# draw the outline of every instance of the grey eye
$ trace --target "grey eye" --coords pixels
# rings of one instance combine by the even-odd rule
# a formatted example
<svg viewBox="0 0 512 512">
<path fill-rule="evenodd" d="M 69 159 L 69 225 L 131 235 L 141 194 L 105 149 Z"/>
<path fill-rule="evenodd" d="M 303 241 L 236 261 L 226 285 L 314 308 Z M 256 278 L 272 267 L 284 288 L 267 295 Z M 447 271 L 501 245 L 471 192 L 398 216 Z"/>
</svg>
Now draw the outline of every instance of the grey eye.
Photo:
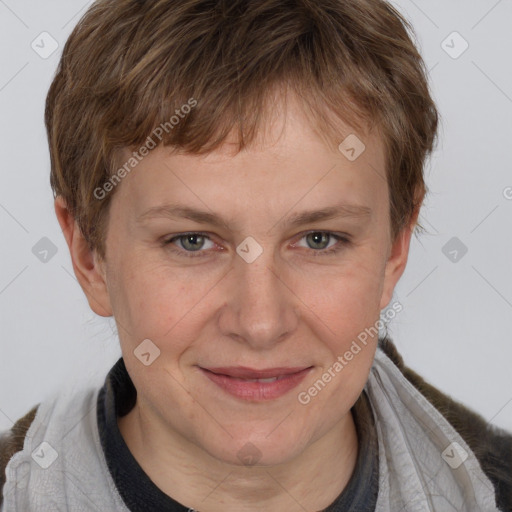
<svg viewBox="0 0 512 512">
<path fill-rule="evenodd" d="M 314 232 L 306 235 L 306 239 L 309 247 L 313 249 L 325 249 L 328 245 L 330 241 L 331 235 L 327 233 L 319 232 Z"/>
</svg>

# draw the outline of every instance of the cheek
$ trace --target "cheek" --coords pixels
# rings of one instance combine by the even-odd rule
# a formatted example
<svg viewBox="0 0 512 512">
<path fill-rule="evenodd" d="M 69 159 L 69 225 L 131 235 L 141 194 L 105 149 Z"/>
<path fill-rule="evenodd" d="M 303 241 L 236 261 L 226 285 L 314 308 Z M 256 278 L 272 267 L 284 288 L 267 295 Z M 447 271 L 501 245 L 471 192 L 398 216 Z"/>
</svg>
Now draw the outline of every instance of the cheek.
<svg viewBox="0 0 512 512">
<path fill-rule="evenodd" d="M 373 262 L 371 266 L 366 263 L 363 257 L 359 262 L 340 270 L 339 275 L 323 280 L 315 288 L 309 287 L 304 288 L 304 303 L 311 307 L 312 314 L 308 313 L 310 325 L 315 325 L 314 330 L 326 351 L 321 360 L 325 371 L 332 366 L 339 356 L 348 355 L 343 363 L 343 370 L 338 372 L 331 368 L 331 373 L 337 374 L 330 389 L 341 387 L 363 386 L 372 361 L 378 340 L 380 311 L 380 298 L 384 273 L 381 265 Z"/>
<path fill-rule="evenodd" d="M 366 266 L 361 263 L 344 272 L 337 278 L 325 283 L 320 294 L 310 295 L 310 300 L 316 303 L 314 314 L 310 317 L 317 327 L 317 335 L 325 349 L 321 361 L 321 367 L 314 377 L 300 388 L 303 394 L 298 399 L 306 400 L 317 414 L 325 418 L 328 425 L 351 407 L 364 387 L 373 361 L 378 342 L 380 310 L 380 296 L 382 272 L 370 272 Z"/>
<path fill-rule="evenodd" d="M 300 296 L 305 297 L 304 302 L 322 319 L 329 325 L 336 327 L 365 326 L 367 322 L 374 321 L 375 316 L 380 313 L 380 298 L 384 277 L 384 270 L 382 266 L 375 263 L 368 265 L 360 258 L 359 262 L 339 268 L 336 273 L 324 276 L 315 282 L 309 280 L 302 283 Z"/>
<path fill-rule="evenodd" d="M 184 292 L 176 281 L 164 276 L 162 269 L 152 265 L 144 264 L 142 259 L 127 256 L 117 262 L 115 280 L 112 280 L 109 291 L 116 321 L 121 325 L 124 336 L 128 336 L 133 343 L 146 338 L 156 338 L 160 336 L 164 328 L 169 328 L 168 324 L 173 321 L 175 317 L 179 317 L 179 307 L 184 302 L 177 299 L 184 296 Z"/>
<path fill-rule="evenodd" d="M 172 353 L 178 353 L 186 348 L 186 340 L 195 335 L 194 331 L 200 328 L 201 321 L 200 314 L 204 315 L 204 306 L 207 302 L 208 292 L 215 284 L 218 276 L 210 275 L 203 278 L 197 277 L 194 273 L 171 267 L 162 263 L 140 258 L 126 256 L 119 263 L 114 291 L 114 316 L 121 327 L 118 332 L 124 339 L 125 345 L 136 346 L 144 339 L 150 339 L 161 347 L 166 347 L 165 352 L 169 352 L 168 340 L 172 339 Z"/>
</svg>

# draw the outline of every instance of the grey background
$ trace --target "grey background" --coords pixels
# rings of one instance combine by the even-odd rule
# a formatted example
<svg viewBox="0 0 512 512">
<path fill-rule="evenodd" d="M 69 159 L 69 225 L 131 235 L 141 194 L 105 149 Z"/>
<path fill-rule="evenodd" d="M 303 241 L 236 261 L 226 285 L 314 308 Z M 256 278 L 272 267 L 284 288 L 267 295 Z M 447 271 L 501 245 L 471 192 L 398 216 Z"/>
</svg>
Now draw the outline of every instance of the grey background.
<svg viewBox="0 0 512 512">
<path fill-rule="evenodd" d="M 442 116 L 440 142 L 427 170 L 427 182 L 431 191 L 420 217 L 428 232 L 413 241 L 408 267 L 394 295 L 405 308 L 390 324 L 390 332 L 406 363 L 432 383 L 480 413 L 488 420 L 512 431 L 512 264 L 512 29 L 512 0 L 402 0 L 394 3 L 414 25 L 421 51 L 430 70 L 433 92 Z M 77 0 L 0 0 L 0 124 L 1 156 L 0 227 L 3 241 L 0 245 L 0 430 L 7 428 L 34 405 L 70 382 L 100 385 L 112 364 L 120 356 L 114 320 L 97 317 L 90 309 L 73 273 L 69 253 L 56 219 L 49 182 L 49 160 L 43 118 L 45 96 L 67 36 L 90 3 Z M 51 38 L 40 33 L 47 31 L 60 46 L 49 58 L 39 54 L 51 51 Z M 55 247 L 43 260 L 39 251 L 47 245 L 46 236 Z M 459 56 L 466 40 L 469 48 Z"/>
</svg>

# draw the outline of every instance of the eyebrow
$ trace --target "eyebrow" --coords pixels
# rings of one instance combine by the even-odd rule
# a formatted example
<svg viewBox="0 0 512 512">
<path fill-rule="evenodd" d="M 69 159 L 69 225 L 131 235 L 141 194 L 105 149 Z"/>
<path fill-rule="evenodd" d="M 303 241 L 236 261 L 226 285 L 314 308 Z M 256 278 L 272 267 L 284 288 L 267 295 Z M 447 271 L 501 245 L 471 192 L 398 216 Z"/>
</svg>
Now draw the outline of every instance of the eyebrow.
<svg viewBox="0 0 512 512">
<path fill-rule="evenodd" d="M 371 217 L 372 209 L 366 206 L 353 204 L 339 204 L 334 206 L 324 208 L 317 210 L 309 210 L 295 213 L 278 221 L 274 226 L 278 224 L 285 226 L 294 227 L 336 218 L 349 218 L 362 219 Z M 160 206 L 152 207 L 139 216 L 136 220 L 137 224 L 142 224 L 148 220 L 155 218 L 185 218 L 203 224 L 209 224 L 218 227 L 230 228 L 228 222 L 216 214 L 182 205 L 174 204 L 166 204 Z"/>
</svg>

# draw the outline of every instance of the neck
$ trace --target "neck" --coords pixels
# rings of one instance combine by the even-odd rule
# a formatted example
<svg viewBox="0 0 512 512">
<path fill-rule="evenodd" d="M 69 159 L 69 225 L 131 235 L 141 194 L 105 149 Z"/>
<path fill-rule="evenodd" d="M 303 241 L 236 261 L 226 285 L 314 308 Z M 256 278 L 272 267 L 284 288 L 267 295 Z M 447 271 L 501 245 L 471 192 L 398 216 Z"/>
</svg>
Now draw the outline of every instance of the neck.
<svg viewBox="0 0 512 512">
<path fill-rule="evenodd" d="M 120 431 L 128 447 L 139 464 L 152 481 L 166 494 L 175 500 L 200 512 L 252 512 L 264 510 L 285 510 L 290 511 L 321 510 L 329 506 L 345 488 L 355 468 L 358 450 L 358 439 L 351 411 L 329 431 L 306 448 L 298 457 L 276 466 L 239 466 L 223 462 L 213 457 L 174 431 L 170 432 L 154 418 L 149 418 L 137 403 L 128 415 L 118 419 Z"/>
</svg>

